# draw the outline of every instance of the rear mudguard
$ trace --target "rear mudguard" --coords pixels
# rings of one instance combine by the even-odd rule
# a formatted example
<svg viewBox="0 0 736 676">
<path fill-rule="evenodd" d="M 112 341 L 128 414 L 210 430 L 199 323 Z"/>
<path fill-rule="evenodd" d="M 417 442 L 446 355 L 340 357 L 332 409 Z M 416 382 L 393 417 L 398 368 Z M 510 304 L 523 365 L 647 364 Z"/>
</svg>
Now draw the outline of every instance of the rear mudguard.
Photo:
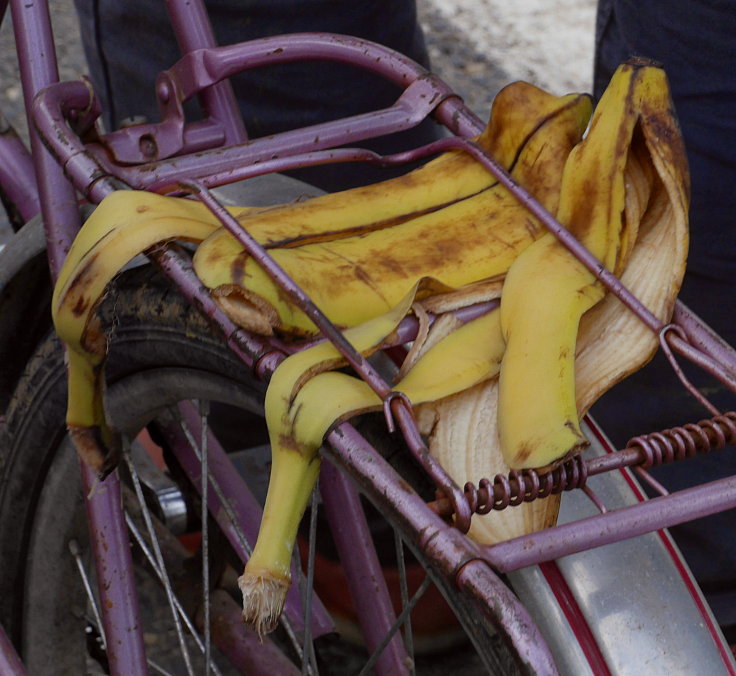
<svg viewBox="0 0 736 676">
<path fill-rule="evenodd" d="M 554 562 L 509 573 L 509 580 L 547 640 L 561 674 L 603 676 L 607 674 L 639 676 L 643 674 L 736 674 L 736 663 L 726 642 L 684 560 L 667 531 L 660 531 L 562 558 Z M 588 483 L 608 509 L 616 509 L 645 499 L 643 492 L 630 470 L 609 472 L 589 478 Z M 582 490 L 563 493 L 559 522 L 565 523 L 597 514 L 597 509 Z M 592 443 L 587 452 L 591 457 L 613 451 L 610 443 L 593 421 L 588 419 L 583 429 Z"/>
</svg>

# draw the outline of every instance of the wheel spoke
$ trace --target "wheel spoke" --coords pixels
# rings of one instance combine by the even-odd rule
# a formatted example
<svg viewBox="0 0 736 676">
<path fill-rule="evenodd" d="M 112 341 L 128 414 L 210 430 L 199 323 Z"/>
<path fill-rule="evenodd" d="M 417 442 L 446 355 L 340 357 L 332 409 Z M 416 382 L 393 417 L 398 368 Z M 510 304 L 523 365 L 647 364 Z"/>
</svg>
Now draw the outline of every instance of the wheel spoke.
<svg viewBox="0 0 736 676">
<path fill-rule="evenodd" d="M 399 573 L 401 599 L 402 603 L 402 610 L 407 607 L 409 600 L 403 542 L 398 531 L 394 529 L 394 537 L 397 565 Z M 415 676 L 413 634 L 411 622 L 411 613 L 406 616 L 404 627 L 404 642 L 411 666 L 410 671 L 411 676 Z"/>
<path fill-rule="evenodd" d="M 201 433 L 201 439 L 200 443 L 202 468 L 201 481 L 201 506 L 202 570 L 202 596 L 204 612 L 205 662 L 205 676 L 210 676 L 211 655 L 210 600 L 209 595 L 210 584 L 209 575 L 209 530 L 208 503 L 207 496 L 209 483 L 208 478 L 209 474 L 208 429 L 209 402 L 200 400 L 199 405 Z"/>
<path fill-rule="evenodd" d="M 174 676 L 170 672 L 151 660 L 147 660 L 148 665 L 153 669 L 153 671 L 164 676 Z"/>
<path fill-rule="evenodd" d="M 189 675 L 194 676 L 193 667 L 182 629 L 179 613 L 176 607 L 174 593 L 164 563 L 160 547 L 154 532 L 150 512 L 144 498 L 139 478 L 131 459 L 128 446 L 124 451 L 124 456 L 130 473 L 134 488 L 151 542 L 160 579 L 166 593 L 172 615 L 182 656 Z M 126 447 L 129 442 L 125 441 Z"/>
<path fill-rule="evenodd" d="M 314 565 L 316 541 L 317 522 L 318 502 L 318 489 L 316 485 L 312 493 L 311 502 L 308 551 L 307 582 L 304 597 L 304 636 L 302 656 L 302 676 L 310 674 L 318 675 L 317 663 L 311 636 L 311 621 L 314 575 Z"/>
<path fill-rule="evenodd" d="M 73 539 L 68 542 L 69 549 L 74 559 L 88 599 L 88 601 L 92 610 L 103 650 L 107 651 L 107 643 L 104 628 L 97 603 L 93 593 L 91 583 L 82 559 L 79 545 L 77 541 Z"/>
<path fill-rule="evenodd" d="M 380 644 L 363 667 L 358 676 L 366 676 L 390 641 L 406 620 L 415 606 L 429 587 L 431 582 L 430 577 L 426 576 L 424 580 L 411 599 L 404 608 Z"/>
</svg>

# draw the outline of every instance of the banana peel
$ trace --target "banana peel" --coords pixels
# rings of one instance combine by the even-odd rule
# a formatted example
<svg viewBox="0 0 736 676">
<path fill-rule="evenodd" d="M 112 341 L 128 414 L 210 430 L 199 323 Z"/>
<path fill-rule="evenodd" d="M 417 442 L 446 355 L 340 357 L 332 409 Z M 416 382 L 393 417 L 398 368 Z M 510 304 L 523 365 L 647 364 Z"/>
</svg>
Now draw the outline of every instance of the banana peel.
<svg viewBox="0 0 736 676">
<path fill-rule="evenodd" d="M 164 197 L 135 190 L 108 195 L 81 229 L 62 268 L 53 296 L 52 316 L 59 335 L 68 347 L 70 392 L 66 422 L 78 450 L 90 466 L 101 472 L 106 452 L 115 445 L 115 436 L 105 422 L 102 394 L 106 338 L 95 317 L 95 309 L 109 281 L 133 257 L 157 243 L 180 238 L 199 243 L 215 234 L 210 242 L 216 251 L 218 242 L 235 242 L 205 206 L 193 200 Z M 267 209 L 229 208 L 256 240 L 276 253 L 337 245 L 352 238 L 361 247 L 363 237 L 379 236 L 410 228 L 415 235 L 421 230 L 414 222 L 444 211 L 480 196 L 510 202 L 508 195 L 501 197 L 495 180 L 474 160 L 461 152 L 450 152 L 401 178 L 306 202 Z M 554 97 L 526 83 L 511 85 L 499 96 L 495 114 L 477 141 L 526 176 L 533 177 L 556 201 L 556 190 L 543 169 L 557 168 L 582 132 L 591 104 L 584 96 Z M 275 325 L 285 331 L 303 330 L 312 333 L 315 327 L 283 297 L 258 266 L 255 274 L 260 276 L 252 291 L 240 287 L 239 278 L 251 274 L 230 261 L 224 282 L 212 285 L 214 298 L 240 324 L 261 333 L 270 333 Z M 423 275 L 423 268 L 399 273 L 399 283 L 376 291 L 359 266 L 352 279 L 367 290 L 374 304 L 363 305 L 362 299 L 345 296 L 348 308 L 363 308 L 360 314 L 337 318 L 338 324 L 351 327 L 391 309 Z M 208 246 L 201 244 L 194 263 L 205 284 L 209 275 L 222 273 L 223 260 L 207 263 Z M 515 246 L 522 248 L 541 232 L 539 226 L 517 217 Z M 445 215 L 438 221 L 435 259 L 445 243 L 455 244 L 444 232 L 447 223 Z M 425 283 L 422 294 L 449 293 L 459 282 L 453 278 L 450 285 L 440 279 L 431 290 Z M 319 295 L 320 284 L 312 285 L 294 275 L 314 297 Z M 390 240 L 389 246 L 406 245 L 406 234 L 403 241 Z M 282 317 L 274 308 L 280 304 L 286 309 Z M 298 316 L 299 322 L 289 322 L 288 315 Z M 323 282 L 331 276 L 323 273 L 318 280 Z M 313 265 L 307 251 L 307 268 Z"/>
<path fill-rule="evenodd" d="M 685 269 L 688 241 L 689 180 L 683 143 L 672 108 L 664 72 L 646 64 L 633 63 L 621 67 L 615 78 L 637 88 L 636 80 L 643 75 L 648 87 L 630 114 L 636 121 L 624 150 L 623 189 L 623 233 L 618 244 L 618 262 L 610 262 L 625 286 L 664 324 L 670 320 Z M 417 407 L 421 431 L 430 437 L 430 450 L 459 485 L 521 468 L 517 457 L 503 451 L 499 431 L 502 411 L 499 405 L 499 378 L 495 378 L 455 395 Z M 576 337 L 574 371 L 574 402 L 578 421 L 604 392 L 649 361 L 658 347 L 658 338 L 612 294 L 608 293 L 582 315 Z M 554 495 L 510 509 L 474 516 L 469 535 L 480 543 L 491 544 L 555 524 L 561 496 Z M 580 449 L 576 446 L 558 449 L 555 458 L 537 456 L 529 465 L 540 470 L 555 466 Z M 520 381 L 528 387 L 525 395 L 515 403 L 521 413 L 534 406 L 537 379 L 526 372 Z M 626 100 L 627 87 L 617 95 Z"/>
<path fill-rule="evenodd" d="M 401 178 L 296 204 L 258 210 L 232 209 L 242 226 L 272 254 L 364 356 L 388 342 L 400 320 L 413 310 L 424 327 L 393 386 L 419 405 L 419 419 L 434 454 L 458 484 L 514 468 L 553 466 L 584 446 L 578 420 L 601 393 L 651 357 L 657 340 L 529 215 L 479 164 L 463 153 L 451 151 Z M 582 94 L 556 98 L 522 82 L 510 85 L 497 96 L 489 124 L 477 141 L 631 288 L 664 322 L 669 318 L 682 277 L 687 241 L 687 170 L 662 71 L 636 62 L 618 70 L 582 141 L 591 110 L 590 99 Z M 102 394 L 106 339 L 93 313 L 108 281 L 130 258 L 158 242 L 185 238 L 199 243 L 194 268 L 222 308 L 240 325 L 263 334 L 314 335 L 315 329 L 201 204 L 185 200 L 128 192 L 107 198 L 83 228 L 73 246 L 53 295 L 53 315 L 59 334 L 69 347 L 70 399 L 67 422 L 81 456 L 98 470 L 114 437 L 104 421 Z M 244 595 L 244 618 L 264 634 L 275 626 L 289 582 L 289 563 L 297 527 L 319 470 L 318 449 L 328 428 L 357 413 L 381 407 L 381 401 L 363 381 L 332 370 L 344 364 L 332 344 L 322 343 L 287 358 L 275 372 L 267 392 L 266 411 L 273 452 L 272 474 L 260 536 L 240 582 Z M 472 519 L 471 536 L 486 544 L 552 524 L 557 517 L 557 496 Z M 501 308 L 464 325 L 445 312 L 501 295 Z M 531 427 L 540 437 L 563 438 L 551 446 L 530 444 L 526 430 Z M 539 375 L 549 376 L 548 394 L 534 397 Z M 549 409 L 552 420 L 530 422 Z M 544 326 L 556 326 L 553 337 L 545 336 Z M 427 312 L 440 314 L 429 328 Z"/>
<path fill-rule="evenodd" d="M 506 278 L 501 299 L 501 321 L 507 345 L 500 374 L 498 419 L 501 448 L 508 464 L 515 469 L 552 466 L 579 452 L 588 444 L 581 432 L 575 390 L 575 358 L 579 323 L 583 314 L 603 298 L 605 290 L 597 278 L 572 256 L 552 234 L 547 234 L 524 251 L 513 263 Z M 657 135 L 671 116 L 668 85 L 663 71 L 658 67 L 629 62 L 617 70 L 593 115 L 587 137 L 570 153 L 563 175 L 558 219 L 607 269 L 618 275 L 627 266 L 627 254 L 635 249 L 624 244 L 637 241 L 639 223 L 635 217 L 647 208 L 651 190 L 646 177 L 657 172 L 653 157 L 631 147 Z M 636 200 L 627 198 L 627 184 L 637 183 Z M 606 387 L 602 381 L 590 391 L 592 397 L 600 396 Z M 644 159 L 654 171 L 634 170 Z M 668 289 L 674 300 L 679 284 Z"/>
<path fill-rule="evenodd" d="M 137 255 L 158 243 L 175 239 L 200 243 L 219 227 L 219 223 L 201 203 L 180 199 L 175 201 L 156 195 L 138 191 L 114 192 L 106 198 L 83 225 L 73 243 L 63 265 L 52 296 L 52 316 L 57 333 L 68 347 L 67 358 L 69 378 L 69 390 L 67 410 L 67 426 L 78 452 L 88 465 L 100 473 L 105 471 L 105 455 L 117 446 L 116 436 L 106 423 L 102 399 L 104 383 L 104 361 L 107 350 L 107 339 L 95 315 L 96 308 L 112 278 Z M 250 210 L 245 208 L 233 208 L 231 213 L 241 217 Z"/>
<path fill-rule="evenodd" d="M 324 238 L 271 248 L 271 256 L 306 292 L 331 321 L 341 327 L 354 326 L 391 309 L 420 278 L 431 277 L 449 290 L 504 274 L 516 255 L 543 233 L 542 227 L 507 190 L 493 181 L 484 189 L 419 215 L 416 204 L 404 198 L 413 190 L 397 179 L 382 184 L 380 204 L 387 198 L 394 206 L 391 220 L 381 210 L 384 226 L 376 229 L 373 207 L 365 206 L 363 193 L 353 202 L 353 191 L 328 195 L 277 212 L 280 219 L 292 211 L 299 222 L 314 210 L 345 220 L 325 223 Z M 562 167 L 572 147 L 580 140 L 590 115 L 590 98 L 581 94 L 557 98 L 543 97 L 530 85 L 519 86 L 527 94 L 537 92 L 533 99 L 538 108 L 532 125 L 515 126 L 519 113 L 510 106 L 499 106 L 499 110 L 511 116 L 510 120 L 492 115 L 487 132 L 486 146 L 506 148 L 501 157 L 510 162 L 512 177 L 533 192 L 542 204 L 552 211 L 556 210 Z M 262 330 L 264 314 L 274 329 L 291 334 L 313 335 L 316 327 L 283 293 L 256 261 L 250 258 L 229 234 L 217 233 L 198 248 L 194 258 L 195 272 L 234 321 L 254 331 Z M 425 179 L 429 174 L 440 195 L 439 186 L 464 182 L 463 174 L 445 173 L 443 156 L 420 170 Z M 263 213 L 243 222 L 244 227 L 265 227 L 273 213 Z M 508 136 L 521 144 L 516 148 L 501 140 Z M 412 212 L 402 211 L 406 219 L 397 218 L 398 210 L 410 207 Z M 460 161 L 453 153 L 447 161 Z M 473 160 L 476 171 L 483 168 Z M 518 88 L 506 88 L 512 95 Z M 271 308 L 264 313 L 263 303 Z"/>
<path fill-rule="evenodd" d="M 265 410 L 271 444 L 272 460 L 270 480 L 258 539 L 239 582 L 244 598 L 243 619 L 254 626 L 260 634 L 271 631 L 278 621 L 290 582 L 290 563 L 297 529 L 317 478 L 320 461 L 317 452 L 329 427 L 347 413 L 363 408 L 365 399 L 372 405 L 377 397 L 363 381 L 327 371 L 343 364 L 344 360 L 332 343 L 323 342 L 292 355 L 282 362 L 273 373 L 266 395 Z M 345 331 L 344 336 L 357 352 L 365 354 L 377 349 L 393 332 L 410 309 L 419 285 L 415 287 L 389 312 Z"/>
</svg>

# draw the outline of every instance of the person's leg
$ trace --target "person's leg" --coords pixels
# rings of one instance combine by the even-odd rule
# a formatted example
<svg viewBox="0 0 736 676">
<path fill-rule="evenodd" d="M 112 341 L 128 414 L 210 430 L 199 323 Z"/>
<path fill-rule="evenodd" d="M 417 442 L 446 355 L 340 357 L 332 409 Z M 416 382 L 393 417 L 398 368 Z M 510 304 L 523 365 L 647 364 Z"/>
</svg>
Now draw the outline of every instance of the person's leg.
<svg viewBox="0 0 736 676">
<path fill-rule="evenodd" d="M 733 61 L 733 40 L 736 33 L 736 5 L 725 1 L 651 0 L 645 3 L 626 0 L 600 0 L 596 43 L 595 94 L 599 96 L 617 65 L 631 56 L 643 56 L 662 63 L 669 77 L 674 104 L 686 145 L 691 175 L 690 254 L 680 299 L 701 317 L 731 344 L 736 346 L 736 228 L 733 221 L 736 208 L 736 72 Z M 591 412 L 619 449 L 634 435 L 707 418 L 708 412 L 683 390 L 663 356 L 658 355 L 650 364 L 605 395 Z M 724 535 L 733 528 L 734 513 L 726 513 L 672 530 L 705 590 L 736 590 L 732 564 L 736 557 L 736 544 Z M 736 473 L 736 458 L 732 452 L 722 452 L 661 468 L 654 473 L 671 490 Z M 687 369 L 693 380 L 718 407 L 732 411 L 736 399 L 733 394 L 695 369 Z M 722 623 L 736 623 L 736 612 L 726 614 L 717 609 Z M 718 595 L 710 598 L 718 604 Z"/>
</svg>

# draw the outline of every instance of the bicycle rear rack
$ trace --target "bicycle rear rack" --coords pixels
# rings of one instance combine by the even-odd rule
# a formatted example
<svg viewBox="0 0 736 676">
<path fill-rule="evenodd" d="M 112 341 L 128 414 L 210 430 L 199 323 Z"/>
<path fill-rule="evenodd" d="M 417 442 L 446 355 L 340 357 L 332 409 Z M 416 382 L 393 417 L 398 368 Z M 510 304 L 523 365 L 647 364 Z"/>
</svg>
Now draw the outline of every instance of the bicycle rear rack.
<svg viewBox="0 0 736 676">
<path fill-rule="evenodd" d="M 198 46 L 159 79 L 157 91 L 165 116 L 163 123 L 135 127 L 99 139 L 91 126 L 97 111 L 94 96 L 87 83 L 55 83 L 48 73 L 24 70 L 28 90 L 38 92 L 32 112 L 37 131 L 72 184 L 94 203 L 119 187 L 145 188 L 164 192 L 185 187 L 208 205 L 220 220 L 313 316 L 309 300 L 287 277 L 281 277 L 267 253 L 258 249 L 207 192 L 207 187 L 271 172 L 329 162 L 364 161 L 386 165 L 399 164 L 452 148 L 471 153 L 616 295 L 670 348 L 696 363 L 736 390 L 736 357 L 683 309 L 676 319 L 679 328 L 661 324 L 557 222 L 468 137 L 482 130 L 482 123 L 443 82 L 406 59 L 382 47 L 342 35 L 302 34 L 219 48 Z M 381 457 L 346 423 L 329 433 L 326 453 L 360 482 L 384 487 L 388 506 L 413 538 L 440 563 L 442 571 L 464 588 L 469 585 L 467 572 L 481 559 L 503 572 L 736 506 L 736 478 L 729 478 L 638 505 L 484 548 L 473 545 L 458 532 L 468 528 L 471 513 L 503 508 L 563 490 L 585 487 L 586 477 L 604 471 L 676 460 L 735 442 L 733 413 L 712 420 L 638 438 L 624 451 L 591 461 L 575 459 L 544 476 L 531 470 L 458 488 L 428 453 L 414 423 L 408 401 L 396 395 L 342 339 L 336 328 L 320 317 L 318 324 L 386 403 L 387 419 L 396 418 L 413 452 L 444 496 L 431 506 L 443 516 L 454 512 L 457 529 L 426 510 L 426 503 L 397 485 L 392 470 L 380 464 Z M 406 89 L 393 108 L 249 142 L 234 125 L 210 120 L 186 130 L 180 108 L 181 101 L 215 86 L 242 69 L 306 58 L 337 59 L 379 72 Z M 266 378 L 283 356 L 275 346 L 238 328 L 216 307 L 191 270 L 186 256 L 170 246 L 149 252 L 184 294 L 218 326 L 235 353 L 260 376 Z M 52 270 L 55 274 L 80 222 L 62 173 L 53 168 L 34 134 L 34 154 L 47 183 L 41 186 Z M 501 599 L 495 622 L 529 663 L 550 674 L 554 668 L 546 646 L 518 600 L 491 574 L 485 594 Z M 456 136 L 413 151 L 385 157 L 354 147 L 335 151 L 334 147 L 413 126 L 431 114 Z M 114 498 L 96 507 L 98 522 L 119 523 Z M 101 564 L 115 570 L 119 563 L 100 550 Z M 139 165 L 117 164 L 113 158 L 144 162 Z M 93 142 L 86 146 L 74 130 L 80 130 Z M 123 618 L 119 634 L 132 624 Z M 115 486 L 109 483 L 109 496 L 115 496 Z M 50 33 L 37 39 L 48 44 Z"/>
</svg>

